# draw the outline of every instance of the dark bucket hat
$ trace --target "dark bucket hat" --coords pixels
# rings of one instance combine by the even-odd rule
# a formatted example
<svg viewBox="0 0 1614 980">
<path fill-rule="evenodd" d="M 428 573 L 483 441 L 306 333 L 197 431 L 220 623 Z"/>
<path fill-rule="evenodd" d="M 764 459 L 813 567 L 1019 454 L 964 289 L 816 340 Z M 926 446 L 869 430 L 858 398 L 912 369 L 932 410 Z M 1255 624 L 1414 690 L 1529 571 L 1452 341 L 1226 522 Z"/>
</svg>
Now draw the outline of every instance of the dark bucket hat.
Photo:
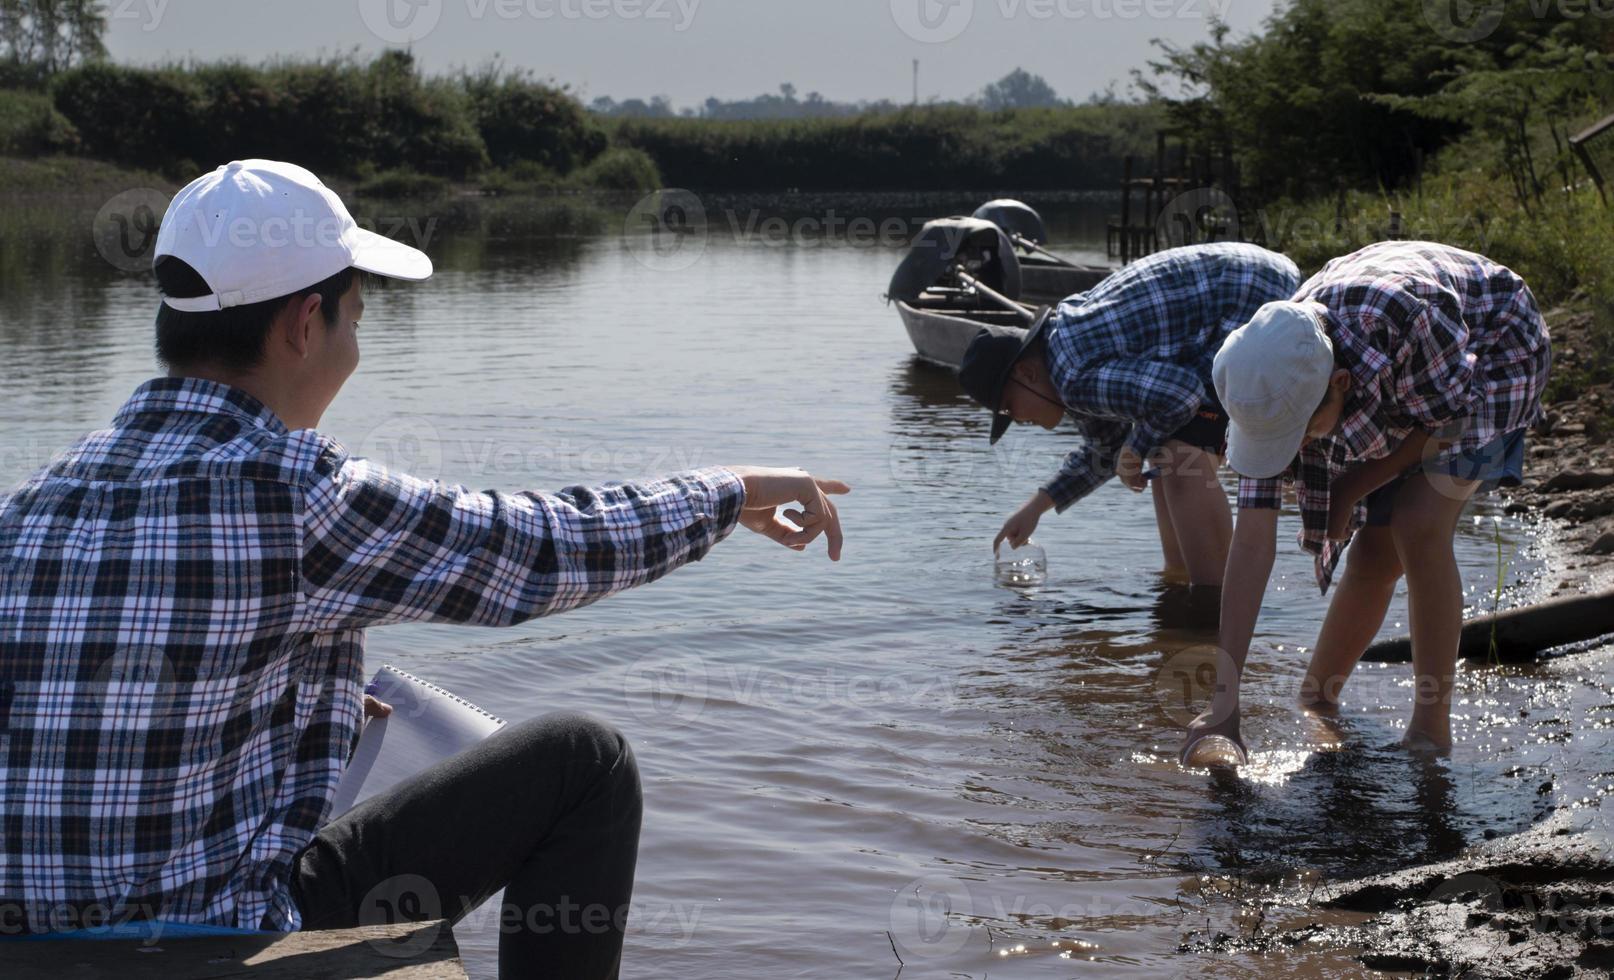
<svg viewBox="0 0 1614 980">
<path fill-rule="evenodd" d="M 1003 393 L 1015 364 L 1045 333 L 1053 312 L 1052 307 L 1043 307 L 1030 330 L 988 325 L 981 328 L 966 351 L 960 367 L 959 380 L 966 393 L 977 402 L 994 413 L 989 442 L 996 444 L 1013 420 L 1001 412 Z"/>
</svg>

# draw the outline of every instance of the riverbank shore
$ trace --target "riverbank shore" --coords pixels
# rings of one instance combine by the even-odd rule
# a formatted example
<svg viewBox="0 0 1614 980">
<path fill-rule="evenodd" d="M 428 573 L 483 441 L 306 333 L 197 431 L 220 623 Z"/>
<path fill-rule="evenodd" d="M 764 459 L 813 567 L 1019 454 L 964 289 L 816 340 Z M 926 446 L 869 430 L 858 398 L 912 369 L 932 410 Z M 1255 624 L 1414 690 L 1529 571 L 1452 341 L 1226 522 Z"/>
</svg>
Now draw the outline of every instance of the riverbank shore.
<svg viewBox="0 0 1614 980">
<path fill-rule="evenodd" d="M 1550 310 L 1545 314 L 1553 340 L 1555 391 L 1560 400 L 1548 403 L 1546 419 L 1531 436 L 1524 485 L 1508 492 L 1507 512 L 1517 514 L 1537 514 L 1553 524 L 1562 548 L 1563 562 L 1551 570 L 1557 576 L 1550 594 L 1555 596 L 1607 588 L 1614 579 L 1614 383 L 1580 380 L 1598 377 L 1595 315 L 1582 307 L 1571 305 Z"/>
</svg>

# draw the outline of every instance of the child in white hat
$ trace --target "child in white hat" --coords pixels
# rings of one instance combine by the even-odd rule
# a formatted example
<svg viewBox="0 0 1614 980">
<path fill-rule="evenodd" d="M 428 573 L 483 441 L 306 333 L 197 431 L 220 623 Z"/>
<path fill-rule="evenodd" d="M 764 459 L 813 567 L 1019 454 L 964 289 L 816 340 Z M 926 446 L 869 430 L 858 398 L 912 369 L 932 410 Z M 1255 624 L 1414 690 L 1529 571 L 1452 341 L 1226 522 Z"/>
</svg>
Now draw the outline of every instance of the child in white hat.
<svg viewBox="0 0 1614 980">
<path fill-rule="evenodd" d="M 1276 522 L 1285 480 L 1294 481 L 1302 515 L 1301 546 L 1316 556 L 1317 583 L 1326 593 L 1339 557 L 1351 540 L 1345 574 L 1328 610 L 1301 692 L 1302 705 L 1322 713 L 1337 709 L 1341 687 L 1382 623 L 1399 578 L 1408 578 L 1416 702 L 1403 744 L 1443 753 L 1451 747 L 1449 708 L 1464 602 L 1452 545 L 1459 514 L 1475 491 L 1521 480 L 1525 429 L 1538 418 L 1552 354 L 1547 330 L 1528 286 L 1517 274 L 1475 253 L 1426 242 L 1389 242 L 1334 260 L 1302 287 L 1293 301 L 1269 304 L 1228 339 L 1214 360 L 1213 383 L 1230 418 L 1229 463 L 1241 476 L 1238 518 L 1225 577 L 1221 623 L 1222 661 L 1211 707 L 1190 725 L 1183 761 L 1241 760 L 1245 753 L 1239 735 L 1239 678 L 1274 559 Z"/>
</svg>

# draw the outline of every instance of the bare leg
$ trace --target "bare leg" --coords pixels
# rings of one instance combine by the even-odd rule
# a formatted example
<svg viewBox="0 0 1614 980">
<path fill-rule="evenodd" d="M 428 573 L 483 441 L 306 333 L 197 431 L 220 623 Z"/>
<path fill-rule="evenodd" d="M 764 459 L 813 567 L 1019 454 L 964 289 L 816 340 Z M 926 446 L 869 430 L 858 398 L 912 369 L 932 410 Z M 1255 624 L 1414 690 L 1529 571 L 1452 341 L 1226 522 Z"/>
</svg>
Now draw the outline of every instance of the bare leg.
<svg viewBox="0 0 1614 980">
<path fill-rule="evenodd" d="M 1187 569 L 1178 543 L 1178 539 L 1166 501 L 1162 479 L 1153 479 L 1151 483 L 1153 501 L 1165 564 L 1163 575 L 1173 579 L 1183 579 L 1187 577 Z"/>
<path fill-rule="evenodd" d="M 1345 570 L 1331 600 L 1298 698 L 1303 707 L 1321 713 L 1337 712 L 1341 689 L 1383 622 L 1403 570 L 1389 526 L 1362 527 L 1349 549 Z"/>
<path fill-rule="evenodd" d="M 1462 585 L 1453 550 L 1453 538 L 1458 517 L 1478 483 L 1441 477 L 1439 487 L 1421 474 L 1409 480 L 1398 494 L 1391 524 L 1393 539 L 1408 579 L 1409 613 L 1416 702 L 1403 744 L 1445 752 L 1451 748 L 1450 703 L 1462 622 Z"/>
<path fill-rule="evenodd" d="M 1197 585 L 1221 586 L 1232 536 L 1232 513 L 1217 474 L 1222 460 L 1210 452 L 1173 439 L 1165 447 L 1171 465 L 1165 466 L 1159 479 L 1181 555 L 1191 583 Z"/>
</svg>

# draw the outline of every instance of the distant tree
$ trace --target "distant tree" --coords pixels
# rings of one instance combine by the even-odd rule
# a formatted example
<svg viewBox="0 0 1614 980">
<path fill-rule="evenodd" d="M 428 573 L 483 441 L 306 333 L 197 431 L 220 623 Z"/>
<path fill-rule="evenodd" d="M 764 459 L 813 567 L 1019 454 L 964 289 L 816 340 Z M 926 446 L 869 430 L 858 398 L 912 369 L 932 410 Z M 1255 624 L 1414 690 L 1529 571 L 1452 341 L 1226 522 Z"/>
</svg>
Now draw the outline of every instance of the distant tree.
<svg viewBox="0 0 1614 980">
<path fill-rule="evenodd" d="M 48 76 L 77 64 L 106 58 L 106 50 L 102 40 L 106 27 L 106 19 L 101 0 L 0 0 L 0 62 L 6 62 L 14 69 L 30 70 Z"/>
<path fill-rule="evenodd" d="M 1067 104 L 1045 80 L 1020 68 L 1016 68 L 1003 78 L 984 87 L 978 99 L 983 108 L 991 110 L 1055 107 Z"/>
</svg>

